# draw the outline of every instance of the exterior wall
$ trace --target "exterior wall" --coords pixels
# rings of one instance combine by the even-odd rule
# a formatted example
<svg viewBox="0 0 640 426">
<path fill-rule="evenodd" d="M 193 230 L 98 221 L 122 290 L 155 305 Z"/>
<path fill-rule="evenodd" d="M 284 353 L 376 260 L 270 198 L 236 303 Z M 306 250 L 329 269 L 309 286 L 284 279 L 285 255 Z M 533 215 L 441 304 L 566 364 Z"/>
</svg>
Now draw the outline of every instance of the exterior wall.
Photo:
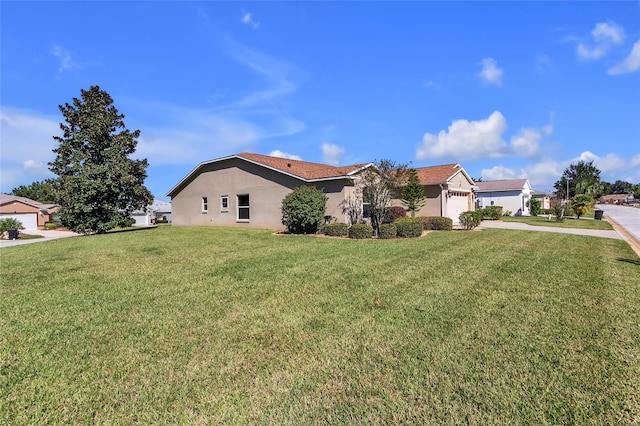
<svg viewBox="0 0 640 426">
<path fill-rule="evenodd" d="M 477 197 L 478 197 L 480 207 L 482 208 L 493 205 L 499 206 L 503 206 L 503 212 L 510 211 L 515 215 L 519 214 L 528 215 L 530 210 L 525 205 L 527 198 L 522 191 L 503 191 L 478 193 Z"/>
<path fill-rule="evenodd" d="M 180 190 L 171 200 L 172 210 L 172 224 L 176 226 L 229 226 L 283 230 L 281 207 L 283 198 L 297 187 L 307 184 L 300 180 L 240 159 L 234 158 L 228 160 L 205 165 L 200 172 L 191 181 L 185 182 Z M 328 197 L 326 214 L 336 217 L 338 221 L 345 221 L 341 204 L 344 199 L 344 187 L 349 181 L 328 181 L 315 183 L 316 187 L 323 190 Z M 249 220 L 238 219 L 238 195 L 249 195 Z M 228 210 L 221 209 L 221 196 L 228 196 Z M 207 197 L 208 207 L 207 212 L 202 211 L 202 197 Z"/>
<path fill-rule="evenodd" d="M 17 214 L 24 213 L 33 213 L 37 214 L 37 224 L 38 228 L 43 228 L 45 223 L 52 221 L 51 214 L 47 214 L 42 212 L 39 208 L 17 201 L 13 201 L 0 206 L 0 214 L 3 213 Z"/>
<path fill-rule="evenodd" d="M 424 186 L 425 190 L 425 197 L 426 197 L 424 205 L 416 212 L 416 216 L 442 216 L 442 194 L 443 192 L 438 185 L 428 185 Z M 405 207 L 402 203 L 401 199 L 393 199 L 391 203 L 392 206 L 398 206 Z"/>
</svg>

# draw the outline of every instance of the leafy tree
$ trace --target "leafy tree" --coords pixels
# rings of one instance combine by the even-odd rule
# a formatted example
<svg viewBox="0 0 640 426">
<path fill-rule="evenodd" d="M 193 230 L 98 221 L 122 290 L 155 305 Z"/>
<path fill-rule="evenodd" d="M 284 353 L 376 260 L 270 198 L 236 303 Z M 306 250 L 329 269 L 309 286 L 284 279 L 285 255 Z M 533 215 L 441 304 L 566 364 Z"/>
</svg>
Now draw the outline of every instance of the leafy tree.
<svg viewBox="0 0 640 426">
<path fill-rule="evenodd" d="M 613 193 L 613 186 L 610 182 L 602 181 L 601 180 L 602 188 L 602 194 L 604 195 Z"/>
<path fill-rule="evenodd" d="M 283 199 L 282 204 L 282 222 L 292 234 L 312 234 L 317 232 L 319 227 L 324 221 L 326 207 L 326 203 L 328 198 L 321 190 L 311 186 L 301 186 L 296 188 Z"/>
<path fill-rule="evenodd" d="M 616 194 L 627 194 L 632 192 L 633 190 L 633 184 L 629 182 L 618 180 L 616 180 L 611 189 L 611 193 Z"/>
<path fill-rule="evenodd" d="M 402 190 L 401 200 L 403 205 L 411 212 L 411 217 L 415 217 L 415 212 L 419 210 L 425 204 L 426 198 L 424 189 L 418 177 L 416 169 L 413 168 L 408 170 L 409 177 L 408 182 Z"/>
<path fill-rule="evenodd" d="M 526 204 L 529 209 L 531 215 L 534 216 L 538 216 L 541 207 L 541 203 L 540 199 L 536 198 L 532 198 L 526 202 Z"/>
<path fill-rule="evenodd" d="M 631 192 L 634 194 L 635 198 L 640 198 L 640 183 L 638 183 L 631 188 Z"/>
<path fill-rule="evenodd" d="M 566 209 L 566 204 L 564 199 L 560 196 L 556 196 L 551 199 L 550 203 L 551 209 L 558 222 L 563 222 Z"/>
<path fill-rule="evenodd" d="M 379 236 L 379 227 L 384 222 L 387 212 L 387 208 L 390 204 L 393 198 L 399 198 L 402 186 L 406 183 L 407 171 L 407 164 L 399 164 L 392 160 L 384 159 L 376 163 L 376 167 L 366 170 L 362 175 L 362 188 L 363 202 L 370 204 L 370 212 L 372 225 L 375 235 Z"/>
<path fill-rule="evenodd" d="M 74 98 L 71 104 L 60 105 L 59 108 L 66 122 L 59 125 L 63 132 L 63 137 L 53 136 L 60 146 L 52 151 L 56 153 L 56 157 L 49 165 L 50 170 L 58 176 L 53 183 L 55 202 L 61 206 L 57 213 L 63 225 L 76 232 L 83 233 L 102 233 L 128 222 L 131 214 L 135 210 L 144 208 L 152 202 L 152 195 L 144 185 L 148 163 L 146 159 L 136 160 L 129 158 L 135 151 L 141 130 L 130 131 L 125 128 L 124 115 L 118 113 L 109 94 L 95 85 L 88 90 L 81 90 L 81 99 Z"/>
<path fill-rule="evenodd" d="M 53 179 L 47 179 L 41 182 L 39 180 L 28 185 L 22 185 L 15 188 L 11 192 L 12 195 L 28 198 L 43 204 L 47 204 L 54 203 L 55 196 L 53 192 Z"/>
<path fill-rule="evenodd" d="M 601 196 L 604 188 L 600 181 L 600 171 L 597 167 L 593 165 L 593 161 L 588 161 L 580 160 L 578 163 L 572 164 L 565 170 L 562 177 L 554 185 L 557 195 L 566 199 L 572 198 L 578 194 L 586 194 L 596 198 Z M 570 189 L 567 195 L 567 187 Z"/>
<path fill-rule="evenodd" d="M 583 216 L 589 213 L 593 204 L 593 198 L 587 195 L 583 194 L 579 194 L 574 197 L 572 201 L 572 207 L 578 219 Z"/>
</svg>

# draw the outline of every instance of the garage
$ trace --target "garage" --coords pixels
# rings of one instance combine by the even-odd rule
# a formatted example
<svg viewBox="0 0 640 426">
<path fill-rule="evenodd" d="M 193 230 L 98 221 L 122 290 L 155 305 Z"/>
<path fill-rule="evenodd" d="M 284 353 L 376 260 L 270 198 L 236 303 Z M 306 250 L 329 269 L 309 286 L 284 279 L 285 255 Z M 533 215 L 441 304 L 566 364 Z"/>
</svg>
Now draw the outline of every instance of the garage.
<svg viewBox="0 0 640 426">
<path fill-rule="evenodd" d="M 469 210 L 469 193 L 461 191 L 451 191 L 451 189 L 448 193 L 447 206 L 447 216 L 452 219 L 454 224 L 459 224 L 459 215 L 464 212 Z"/>
<path fill-rule="evenodd" d="M 38 230 L 37 223 L 37 213 L 13 213 L 11 214 L 5 213 L 0 214 L 0 219 L 4 219 L 11 218 L 15 219 L 21 222 L 25 230 Z"/>
</svg>

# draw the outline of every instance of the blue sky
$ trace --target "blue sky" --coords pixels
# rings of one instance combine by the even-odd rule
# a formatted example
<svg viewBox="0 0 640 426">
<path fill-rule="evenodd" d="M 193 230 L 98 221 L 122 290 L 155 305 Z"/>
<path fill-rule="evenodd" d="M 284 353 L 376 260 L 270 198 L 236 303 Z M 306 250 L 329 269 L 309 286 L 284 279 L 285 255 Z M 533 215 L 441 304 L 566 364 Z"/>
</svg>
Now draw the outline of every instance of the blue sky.
<svg viewBox="0 0 640 426">
<path fill-rule="evenodd" d="M 605 181 L 623 180 L 640 184 L 640 2 L 101 2 L 1 2 L 1 47 L 0 108 L 1 138 L 0 191 L 7 192 L 17 186 L 53 176 L 48 169 L 62 117 L 57 106 L 80 96 L 80 90 L 96 85 L 110 93 L 129 130 L 141 129 L 137 156 L 149 159 L 147 186 L 159 200 L 198 163 L 244 151 L 339 165 L 390 159 L 416 167 L 459 162 L 471 176 L 489 180 L 528 177 L 535 189 L 549 191 L 568 165 L 581 159 L 594 161 Z"/>
</svg>

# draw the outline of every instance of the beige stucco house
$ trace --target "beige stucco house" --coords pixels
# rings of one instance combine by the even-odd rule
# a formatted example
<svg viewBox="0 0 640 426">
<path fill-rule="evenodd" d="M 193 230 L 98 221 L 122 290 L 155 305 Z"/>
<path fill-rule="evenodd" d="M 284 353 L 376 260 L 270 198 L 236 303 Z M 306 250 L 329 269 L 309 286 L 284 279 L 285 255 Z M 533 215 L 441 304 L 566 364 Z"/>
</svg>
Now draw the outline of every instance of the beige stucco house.
<svg viewBox="0 0 640 426">
<path fill-rule="evenodd" d="M 232 226 L 283 230 L 281 207 L 283 198 L 298 186 L 309 185 L 321 189 L 328 197 L 326 215 L 335 218 L 338 222 L 349 223 L 348 214 L 344 211 L 345 201 L 358 198 L 357 184 L 362 172 L 374 166 L 373 162 L 340 167 L 245 152 L 201 163 L 168 192 L 172 208 L 172 224 L 176 226 Z M 425 188 L 427 203 L 417 214 L 424 216 L 450 216 L 457 224 L 459 213 L 474 208 L 473 181 L 459 164 L 449 164 L 441 166 L 418 168 L 418 175 Z M 394 200 L 393 205 L 401 205 L 400 200 Z"/>
<path fill-rule="evenodd" d="M 43 229 L 45 224 L 53 221 L 53 215 L 59 206 L 55 204 L 43 204 L 28 198 L 5 194 L 0 194 L 0 219 L 13 218 L 21 222 L 26 230 L 32 230 Z"/>
<path fill-rule="evenodd" d="M 425 190 L 425 202 L 422 208 L 416 212 L 416 216 L 441 216 L 451 218 L 454 224 L 458 224 L 460 212 L 474 210 L 475 202 L 474 190 L 477 188 L 473 180 L 466 172 L 460 164 L 447 164 L 435 166 L 416 168 L 418 177 Z M 397 199 L 392 201 L 392 205 L 402 206 L 401 200 Z"/>
<path fill-rule="evenodd" d="M 328 196 L 326 215 L 335 217 L 339 222 L 348 222 L 343 210 L 343 201 L 353 195 L 359 174 L 366 169 L 374 165 L 371 163 L 337 167 L 333 166 L 250 153 L 242 153 L 201 163 L 166 194 L 171 197 L 172 215 L 172 224 L 176 226 L 232 226 L 283 230 L 281 209 L 282 201 L 293 189 L 302 185 L 313 186 L 322 190 Z"/>
</svg>

